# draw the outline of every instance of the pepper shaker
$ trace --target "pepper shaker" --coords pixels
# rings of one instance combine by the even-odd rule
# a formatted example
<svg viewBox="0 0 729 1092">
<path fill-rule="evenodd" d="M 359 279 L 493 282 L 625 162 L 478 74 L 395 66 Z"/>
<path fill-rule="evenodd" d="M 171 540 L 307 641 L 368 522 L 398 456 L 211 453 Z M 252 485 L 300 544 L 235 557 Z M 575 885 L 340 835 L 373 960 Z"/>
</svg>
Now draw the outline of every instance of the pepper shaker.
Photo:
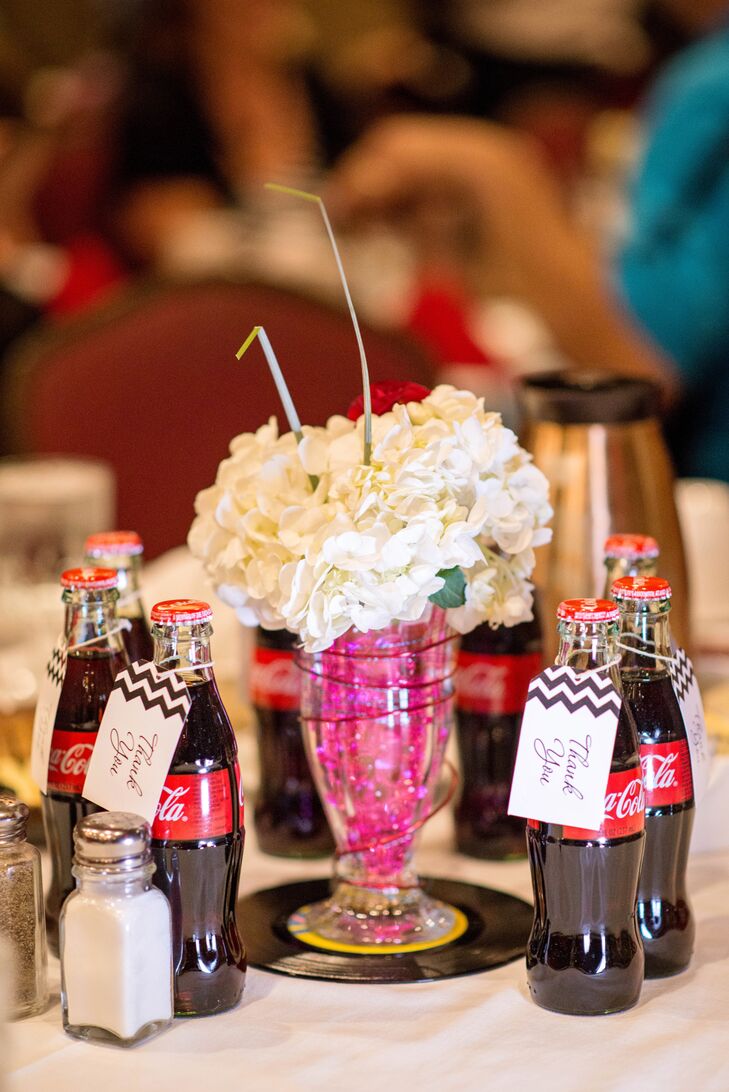
<svg viewBox="0 0 729 1092">
<path fill-rule="evenodd" d="M 73 873 L 78 885 L 63 905 L 60 920 L 61 992 L 64 1030 L 76 1038 L 131 1046 L 165 1030 L 173 1018 L 172 930 L 170 907 L 165 895 L 150 883 L 156 866 L 151 858 L 149 824 L 140 816 L 119 812 L 99 812 L 81 819 L 75 828 Z"/>
<path fill-rule="evenodd" d="M 10 795 L 0 794 L 0 935 L 5 941 L 10 953 L 13 986 L 10 999 L 10 1016 L 17 1019 L 39 1013 L 48 1003 L 46 939 L 40 854 L 38 850 L 27 842 L 26 831 L 29 809 L 25 804 Z"/>
</svg>

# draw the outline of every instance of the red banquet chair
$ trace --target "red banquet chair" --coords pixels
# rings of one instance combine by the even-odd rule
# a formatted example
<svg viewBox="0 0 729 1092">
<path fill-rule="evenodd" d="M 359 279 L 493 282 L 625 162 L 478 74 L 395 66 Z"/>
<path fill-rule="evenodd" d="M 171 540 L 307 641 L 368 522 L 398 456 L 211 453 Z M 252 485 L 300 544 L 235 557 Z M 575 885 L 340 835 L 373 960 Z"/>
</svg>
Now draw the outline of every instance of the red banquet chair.
<svg viewBox="0 0 729 1092">
<path fill-rule="evenodd" d="M 26 336 L 6 363 L 5 417 L 15 452 L 48 453 L 94 456 L 109 462 L 118 477 L 118 525 L 140 531 L 150 558 L 184 541 L 192 519 L 195 493 L 214 481 L 217 466 L 234 435 L 255 429 L 274 414 L 287 429 L 279 398 L 260 349 L 253 345 L 241 363 L 234 355 L 254 325 L 264 325 L 277 354 L 302 422 L 318 424 L 334 413 L 343 413 L 361 389 L 360 366 L 354 334 L 346 311 L 290 291 L 257 283 L 211 282 L 181 285 L 159 284 L 137 287 L 82 318 Z M 390 331 L 363 329 L 372 381 L 390 379 L 431 383 L 430 366 L 419 347 Z"/>
</svg>

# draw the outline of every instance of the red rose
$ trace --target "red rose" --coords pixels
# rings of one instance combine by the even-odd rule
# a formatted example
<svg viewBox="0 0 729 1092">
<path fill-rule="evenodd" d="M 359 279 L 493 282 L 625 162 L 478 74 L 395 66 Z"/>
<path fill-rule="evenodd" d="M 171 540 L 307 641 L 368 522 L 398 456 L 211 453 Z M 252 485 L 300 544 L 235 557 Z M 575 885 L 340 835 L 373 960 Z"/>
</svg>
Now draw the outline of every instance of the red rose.
<svg viewBox="0 0 729 1092">
<path fill-rule="evenodd" d="M 373 413 L 378 415 L 383 414 L 391 410 L 395 404 L 405 404 L 409 402 L 420 402 L 431 393 L 430 389 L 418 383 L 399 381 L 383 381 L 370 385 L 372 408 Z M 347 417 L 355 422 L 364 413 L 364 395 L 359 395 L 351 404 L 347 412 Z"/>
</svg>

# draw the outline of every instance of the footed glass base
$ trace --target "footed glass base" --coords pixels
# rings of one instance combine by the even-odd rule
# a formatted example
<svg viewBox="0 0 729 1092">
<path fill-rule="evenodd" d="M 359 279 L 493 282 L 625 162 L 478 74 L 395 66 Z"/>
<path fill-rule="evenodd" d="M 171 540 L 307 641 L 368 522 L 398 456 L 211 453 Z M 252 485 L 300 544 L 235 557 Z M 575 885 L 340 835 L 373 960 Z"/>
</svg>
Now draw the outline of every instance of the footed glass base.
<svg viewBox="0 0 729 1092">
<path fill-rule="evenodd" d="M 418 887 L 385 889 L 365 887 L 341 882 L 328 899 L 302 907 L 288 919 L 288 929 L 297 940 L 313 947 L 356 954 L 394 954 L 426 950 L 452 942 L 464 933 L 468 925 L 466 916 L 457 908 L 433 898 Z"/>
</svg>

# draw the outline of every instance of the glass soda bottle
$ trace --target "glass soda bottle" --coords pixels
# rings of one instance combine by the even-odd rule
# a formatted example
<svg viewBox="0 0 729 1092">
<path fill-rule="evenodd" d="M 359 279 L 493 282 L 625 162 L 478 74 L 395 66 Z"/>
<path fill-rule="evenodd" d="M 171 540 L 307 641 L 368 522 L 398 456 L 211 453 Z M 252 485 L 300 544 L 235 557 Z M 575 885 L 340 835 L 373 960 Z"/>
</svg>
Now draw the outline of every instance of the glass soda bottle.
<svg viewBox="0 0 729 1092">
<path fill-rule="evenodd" d="M 55 719 L 49 760 L 47 791 L 41 796 L 46 841 L 51 857 L 51 881 L 46 903 L 48 942 L 53 953 L 58 955 L 58 921 L 62 904 L 75 886 L 72 872 L 74 827 L 80 818 L 101 809 L 83 797 L 83 787 L 100 722 L 117 673 L 129 664 L 116 614 L 117 575 L 114 570 L 88 567 L 67 570 L 61 575 L 62 596 L 65 607 L 66 671 Z"/>
<path fill-rule="evenodd" d="M 251 694 L 257 720 L 260 783 L 254 811 L 254 822 L 259 846 L 264 852 L 278 856 L 313 857 L 331 855 L 335 846 L 310 770 L 303 742 L 300 717 L 301 672 L 294 662 L 295 636 L 285 630 L 269 631 L 258 628 L 251 674 Z"/>
<path fill-rule="evenodd" d="M 190 690 L 191 705 L 165 781 L 152 830 L 152 852 L 156 867 L 153 882 L 170 901 L 172 916 L 175 1015 L 180 1016 L 208 1015 L 232 1008 L 241 998 L 245 982 L 246 958 L 235 915 L 244 839 L 243 804 L 235 736 L 215 682 L 210 651 L 212 609 L 206 602 L 182 599 L 157 603 L 151 613 L 155 664 L 162 670 L 175 670 Z"/>
<path fill-rule="evenodd" d="M 604 594 L 606 599 L 612 598 L 612 587 L 615 580 L 624 576 L 651 576 L 656 574 L 659 551 L 659 546 L 655 538 L 643 534 L 622 533 L 609 536 L 604 543 L 604 559 L 606 574 Z"/>
<path fill-rule="evenodd" d="M 667 667 L 671 652 L 669 621 L 671 589 L 667 580 L 656 577 L 625 577 L 614 582 L 612 592 L 621 613 L 621 674 L 625 695 L 635 719 L 639 736 L 646 800 L 646 845 L 638 896 L 638 919 L 645 951 L 645 974 L 650 978 L 666 976 L 683 970 L 691 960 L 696 927 L 686 892 L 686 870 L 695 809 L 690 754 L 682 715 Z"/>
<path fill-rule="evenodd" d="M 135 531 L 113 531 L 92 534 L 85 541 L 85 558 L 88 563 L 115 569 L 118 577 L 118 588 L 120 597 L 117 603 L 117 616 L 129 621 L 130 627 L 123 635 L 130 661 L 144 660 L 149 662 L 153 657 L 153 644 L 141 598 L 140 581 L 144 547 L 140 537 Z"/>
<path fill-rule="evenodd" d="M 540 624 L 536 612 L 533 620 L 511 627 L 492 628 L 485 623 L 462 637 L 456 679 L 456 735 L 460 761 L 460 796 L 455 808 L 456 847 L 459 851 L 474 857 L 492 859 L 523 857 L 526 851 L 524 819 L 506 814 L 521 722 L 530 680 L 542 669 L 542 640 Z"/>
<path fill-rule="evenodd" d="M 527 978 L 533 1000 L 542 1007 L 565 1014 L 598 1015 L 627 1009 L 638 1001 L 644 974 L 643 946 L 636 918 L 636 903 L 645 836 L 643 790 L 637 732 L 627 702 L 622 701 L 605 798 L 603 822 L 597 831 L 527 820 L 527 840 L 535 904 L 533 924 L 527 947 Z M 556 663 L 582 672 L 603 668 L 621 694 L 617 651 L 618 609 L 613 602 L 597 599 L 575 599 L 561 603 L 558 610 L 560 644 Z"/>
</svg>

